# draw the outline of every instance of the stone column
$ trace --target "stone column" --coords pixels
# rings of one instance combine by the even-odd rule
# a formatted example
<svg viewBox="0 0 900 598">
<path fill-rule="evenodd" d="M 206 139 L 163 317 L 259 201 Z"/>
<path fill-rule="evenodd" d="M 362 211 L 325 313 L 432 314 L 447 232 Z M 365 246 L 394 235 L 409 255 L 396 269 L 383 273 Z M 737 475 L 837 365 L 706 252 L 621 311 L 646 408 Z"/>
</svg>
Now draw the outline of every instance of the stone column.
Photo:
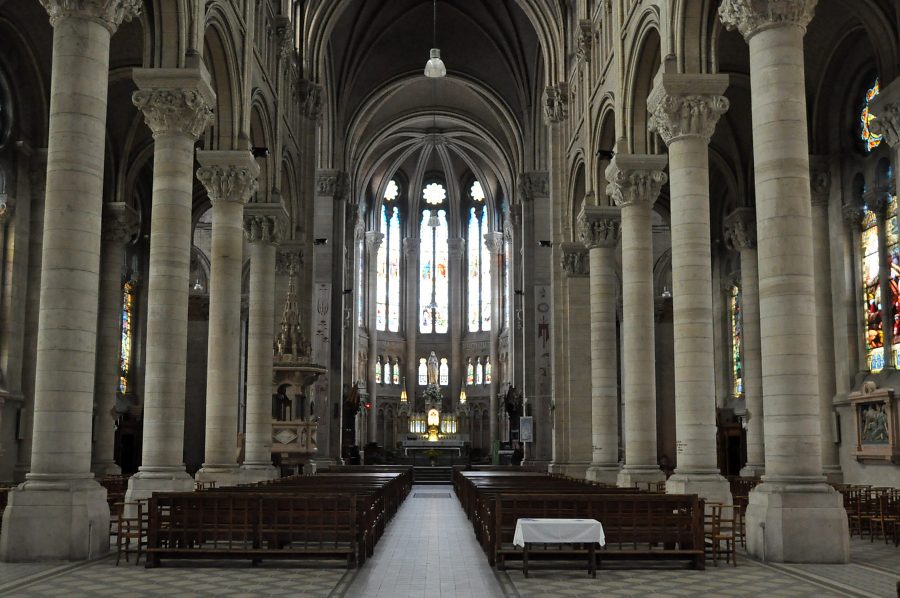
<svg viewBox="0 0 900 598">
<path fill-rule="evenodd" d="M 814 304 L 813 255 L 803 38 L 817 0 L 725 0 L 718 11 L 725 26 L 738 29 L 749 42 L 759 267 L 761 342 L 764 389 L 766 476 L 750 495 L 746 518 L 748 552 L 753 556 L 776 562 L 849 562 L 849 539 L 847 518 L 840 495 L 825 482 L 821 469 L 815 315 L 808 308 Z"/>
<path fill-rule="evenodd" d="M 420 239 L 416 237 L 405 237 L 403 241 L 403 248 L 406 260 L 405 266 L 406 294 L 405 323 L 406 347 L 405 380 L 408 399 L 414 403 L 417 385 L 417 347 L 418 301 L 419 259 Z"/>
<path fill-rule="evenodd" d="M 211 121 L 215 99 L 206 70 L 202 67 L 186 69 L 134 69 L 133 76 L 140 90 L 134 93 L 133 102 L 142 111 L 154 137 L 154 156 L 150 243 L 147 285 L 147 313 L 145 379 L 143 416 L 142 466 L 129 480 L 126 502 L 149 497 L 154 491 L 188 491 L 193 489 L 193 480 L 185 471 L 183 453 L 189 279 L 193 185 L 194 143 Z"/>
<path fill-rule="evenodd" d="M 367 327 L 369 332 L 368 341 L 368 356 L 366 377 L 370 408 L 365 411 L 367 426 L 367 442 L 377 442 L 377 386 L 374 373 L 378 350 L 377 345 L 378 333 L 376 323 L 376 304 L 374 291 L 377 286 L 377 260 L 379 249 L 385 238 L 384 234 L 376 231 L 369 231 L 365 233 L 367 276 L 370 300 L 368 307 Z"/>
<path fill-rule="evenodd" d="M 618 402 L 616 322 L 616 296 L 615 253 L 620 237 L 621 214 L 618 208 L 585 205 L 579 217 L 580 236 L 589 251 L 590 291 L 591 403 L 591 431 L 592 459 L 586 473 L 587 479 L 612 485 L 616 483 L 619 471 L 618 454 Z"/>
<path fill-rule="evenodd" d="M 608 182 L 607 193 L 621 209 L 623 296 L 623 317 L 621 337 L 623 360 L 623 390 L 624 408 L 623 429 L 625 452 L 625 462 L 616 482 L 620 487 L 629 487 L 636 483 L 664 481 L 665 476 L 658 466 L 656 420 L 656 388 L 655 379 L 653 258 L 652 241 L 652 208 L 667 177 L 663 171 L 667 161 L 666 156 L 640 155 L 617 153 L 605 172 Z"/>
<path fill-rule="evenodd" d="M 464 268 L 462 258 L 464 254 L 465 243 L 463 238 L 450 238 L 448 242 L 448 250 L 450 281 L 450 343 L 451 353 L 449 363 L 450 378 L 448 387 L 449 397 L 448 404 L 455 407 L 458 403 L 462 380 L 465 370 L 462 361 L 461 340 L 462 332 L 467 324 L 463 304 L 463 286 L 466 279 L 466 272 Z"/>
<path fill-rule="evenodd" d="M 859 252 L 863 212 L 856 198 L 851 198 L 849 202 L 841 206 L 841 214 L 844 225 L 843 238 L 843 251 L 844 261 L 843 282 L 846 288 L 843 307 L 846 327 L 836 343 L 844 342 L 848 348 L 849 378 L 843 383 L 848 389 L 853 386 L 858 375 L 866 369 L 865 340 L 859 329 L 861 325 L 859 295 L 859 281 L 861 281 Z"/>
<path fill-rule="evenodd" d="M 497 281 L 502 275 L 503 235 L 498 232 L 489 232 L 484 235 L 485 244 L 490 254 L 490 265 L 491 287 L 493 296 L 491 306 L 491 322 L 489 354 L 492 368 L 492 380 L 489 388 L 490 430 L 491 447 L 493 442 L 500 439 L 499 430 L 499 402 L 498 398 L 499 378 L 499 312 L 498 307 L 499 299 L 496 295 Z"/>
<path fill-rule="evenodd" d="M 101 222 L 110 38 L 122 21 L 138 15 L 142 3 L 132 0 L 86 0 L 79 2 L 42 0 L 54 29 L 53 37 L 44 236 L 36 366 L 31 469 L 22 485 L 10 492 L 0 538 L 0 561 L 77 560 L 100 556 L 109 550 L 106 491 L 94 481 L 90 468 L 100 253 Z"/>
<path fill-rule="evenodd" d="M 742 477 L 759 478 L 765 471 L 763 394 L 760 342 L 758 262 L 756 244 L 755 214 L 752 208 L 743 207 L 735 210 L 724 219 L 725 241 L 729 248 L 740 253 L 741 283 L 741 302 L 743 333 L 743 378 L 745 405 L 747 460 L 740 473 Z"/>
<path fill-rule="evenodd" d="M 208 353 L 208 371 L 206 395 L 206 427 L 204 464 L 195 477 L 199 480 L 217 482 L 219 486 L 232 485 L 240 481 L 240 474 L 237 463 L 237 426 L 240 366 L 240 311 L 243 258 L 243 215 L 244 205 L 256 191 L 259 168 L 249 150 L 237 151 L 198 151 L 197 158 L 201 166 L 197 172 L 197 177 L 206 189 L 212 205 L 212 216 Z"/>
<path fill-rule="evenodd" d="M 842 483 L 843 479 L 838 448 L 834 441 L 833 426 L 834 400 L 836 389 L 832 291 L 831 277 L 830 238 L 828 210 L 831 187 L 831 175 L 827 157 L 810 157 L 811 169 L 812 225 L 815 291 L 818 381 L 819 419 L 822 470 L 829 483 Z M 886 271 L 891 271 L 889 263 Z"/>
<path fill-rule="evenodd" d="M 728 482 L 720 473 L 717 464 L 716 397 L 713 328 L 712 283 L 708 144 L 719 118 L 729 107 L 728 100 L 722 95 L 728 84 L 728 75 L 698 75 L 674 74 L 674 64 L 668 60 L 658 75 L 648 101 L 650 128 L 658 132 L 669 149 L 669 175 L 671 198 L 671 220 L 676 427 L 677 451 L 677 468 L 667 482 L 667 492 L 675 494 L 697 494 L 708 501 L 731 504 L 732 499 Z"/>
<path fill-rule="evenodd" d="M 278 478 L 278 472 L 272 464 L 272 401 L 273 355 L 275 311 L 275 271 L 276 245 L 285 237 L 289 219 L 282 203 L 255 203 L 247 206 L 244 212 L 244 231 L 249 243 L 250 263 L 248 338 L 247 347 L 247 388 L 245 444 L 245 458 L 241 468 L 243 482 L 249 483 Z"/>
<path fill-rule="evenodd" d="M 101 271 L 98 315 L 97 348 L 94 401 L 96 413 L 91 469 L 97 476 L 121 474 L 121 470 L 114 460 L 115 430 L 114 410 L 119 389 L 121 338 L 121 316 L 123 292 L 124 258 L 125 248 L 139 232 L 139 214 L 124 202 L 104 203 L 101 244 Z"/>
</svg>

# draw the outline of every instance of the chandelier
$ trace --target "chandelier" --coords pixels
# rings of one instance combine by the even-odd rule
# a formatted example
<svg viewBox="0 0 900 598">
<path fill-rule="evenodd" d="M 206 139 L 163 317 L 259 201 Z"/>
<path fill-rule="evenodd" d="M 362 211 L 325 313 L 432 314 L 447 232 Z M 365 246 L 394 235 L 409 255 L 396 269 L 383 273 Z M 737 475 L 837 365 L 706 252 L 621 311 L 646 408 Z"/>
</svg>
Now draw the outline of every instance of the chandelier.
<svg viewBox="0 0 900 598">
<path fill-rule="evenodd" d="M 440 56 L 440 50 L 436 47 L 432 47 L 430 51 L 430 57 L 426 64 L 424 71 L 424 76 L 431 78 L 440 78 L 446 76 L 446 68 Z M 433 46 L 437 46 L 436 31 L 436 24 L 437 16 L 436 6 L 437 0 L 433 0 Z"/>
</svg>

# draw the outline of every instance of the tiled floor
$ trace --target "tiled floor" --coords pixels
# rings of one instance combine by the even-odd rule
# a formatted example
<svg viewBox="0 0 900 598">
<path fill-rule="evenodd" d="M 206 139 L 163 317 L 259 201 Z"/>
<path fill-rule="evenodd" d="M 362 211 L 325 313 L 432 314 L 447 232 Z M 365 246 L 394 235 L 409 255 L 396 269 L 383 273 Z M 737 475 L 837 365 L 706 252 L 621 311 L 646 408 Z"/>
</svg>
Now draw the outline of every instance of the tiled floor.
<svg viewBox="0 0 900 598">
<path fill-rule="evenodd" d="M 123 564 L 116 568 L 114 556 L 88 563 L 0 564 L 0 595 L 21 596 L 286 596 L 328 598 L 401 598 L 412 596 L 419 598 L 561 598 L 610 596 L 625 597 L 710 597 L 717 596 L 765 598 L 895 596 L 895 586 L 900 577 L 900 548 L 854 539 L 851 543 L 851 565 L 787 565 L 765 564 L 740 556 L 737 568 L 721 566 L 701 571 L 667 568 L 603 568 L 593 580 L 585 572 L 537 569 L 526 580 L 517 568 L 498 573 L 491 570 L 450 487 L 415 487 L 376 547 L 375 554 L 361 569 L 348 571 L 338 566 L 330 568 L 280 562 L 267 563 L 251 568 L 247 562 L 197 562 L 171 563 L 155 570 Z"/>
</svg>

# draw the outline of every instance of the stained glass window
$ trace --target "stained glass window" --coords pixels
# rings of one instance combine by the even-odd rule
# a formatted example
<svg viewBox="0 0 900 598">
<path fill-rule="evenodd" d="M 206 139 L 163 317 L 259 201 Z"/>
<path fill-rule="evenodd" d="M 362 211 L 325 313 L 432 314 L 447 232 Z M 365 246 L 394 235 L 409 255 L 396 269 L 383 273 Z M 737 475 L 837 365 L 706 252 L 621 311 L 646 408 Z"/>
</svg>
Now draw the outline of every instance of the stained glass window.
<svg viewBox="0 0 900 598">
<path fill-rule="evenodd" d="M 864 105 L 860 114 L 860 138 L 864 143 L 867 151 L 870 152 L 879 146 L 883 138 L 883 135 L 875 134 L 870 128 L 872 120 L 877 116 L 870 111 L 870 103 L 880 92 L 880 84 L 878 79 L 876 79 L 872 88 L 868 89 L 865 94 Z"/>
<path fill-rule="evenodd" d="M 889 265 L 890 319 L 892 323 L 893 337 L 892 355 L 896 368 L 900 362 L 900 234 L 898 234 L 897 205 L 897 197 L 893 196 L 885 212 L 889 215 L 886 225 L 887 238 L 886 242 Z"/>
<path fill-rule="evenodd" d="M 123 297 L 121 319 L 120 373 L 119 392 L 124 395 L 130 391 L 130 369 L 132 353 L 135 288 L 134 282 L 130 281 L 124 283 L 123 288 Z"/>
<path fill-rule="evenodd" d="M 471 206 L 469 210 L 467 229 L 467 260 L 468 264 L 467 299 L 467 319 L 469 332 L 490 331 L 491 294 L 490 256 L 486 246 L 485 235 L 489 230 L 488 226 L 487 207 L 484 203 L 484 191 L 477 180 L 470 190 Z"/>
<path fill-rule="evenodd" d="M 467 363 L 466 384 L 469 385 L 473 385 L 474 383 L 475 371 L 474 366 L 472 363 L 471 358 L 469 358 Z"/>
<path fill-rule="evenodd" d="M 392 382 L 395 386 L 400 384 L 400 370 L 399 361 L 395 360 L 393 365 Z"/>
<path fill-rule="evenodd" d="M 449 369 L 448 362 L 447 358 L 441 358 L 439 368 L 439 383 L 441 386 L 445 386 L 449 384 Z"/>
<path fill-rule="evenodd" d="M 449 329 L 449 230 L 446 209 L 431 208 L 423 210 L 420 226 L 420 311 L 421 315 L 419 327 L 421 333 L 447 333 Z M 433 182 L 424 189 L 423 196 L 429 205 L 441 205 L 446 197 L 443 186 Z"/>
<path fill-rule="evenodd" d="M 484 369 L 484 384 L 490 384 L 492 381 L 492 364 L 489 357 L 488 359 L 487 357 Z"/>
<path fill-rule="evenodd" d="M 742 307 L 741 292 L 739 286 L 733 285 L 731 289 L 729 307 L 730 305 L 731 335 L 731 345 L 732 353 L 731 357 L 732 365 L 732 390 L 735 397 L 740 396 L 743 392 L 742 359 L 742 337 L 743 333 L 742 324 Z"/>
<path fill-rule="evenodd" d="M 376 312 L 376 329 L 380 331 L 388 330 L 392 332 L 398 332 L 400 319 L 400 264 L 401 232 L 399 210 L 391 204 L 399 194 L 399 189 L 395 181 L 391 180 L 388 185 L 381 210 L 380 232 L 385 235 L 377 255 Z"/>
<path fill-rule="evenodd" d="M 418 384 L 422 386 L 427 385 L 427 367 L 425 358 L 420 358 L 417 372 L 418 380 Z"/>
<path fill-rule="evenodd" d="M 484 380 L 484 371 L 483 366 L 479 358 L 475 367 L 475 384 L 479 385 L 483 384 Z"/>
<path fill-rule="evenodd" d="M 380 356 L 376 361 L 375 368 L 375 384 L 382 384 L 382 364 Z"/>
<path fill-rule="evenodd" d="M 358 317 L 357 318 L 357 325 L 361 327 L 364 323 L 365 319 L 364 314 L 364 243 L 362 239 L 358 243 L 357 252 L 358 250 L 357 271 L 357 284 L 356 288 Z"/>
<path fill-rule="evenodd" d="M 504 242 L 503 283 L 503 294 L 504 298 L 503 311 L 503 326 L 509 329 L 510 321 L 510 314 L 512 298 L 511 293 L 511 283 L 509 269 L 512 262 L 512 241 L 510 235 L 504 235 Z"/>
<path fill-rule="evenodd" d="M 865 335 L 867 362 L 868 369 L 873 372 L 877 372 L 884 368 L 882 313 L 881 293 L 879 277 L 879 247 L 877 217 L 875 213 L 866 206 L 862 222 L 861 244 L 862 266 L 862 276 L 864 300 Z"/>
</svg>

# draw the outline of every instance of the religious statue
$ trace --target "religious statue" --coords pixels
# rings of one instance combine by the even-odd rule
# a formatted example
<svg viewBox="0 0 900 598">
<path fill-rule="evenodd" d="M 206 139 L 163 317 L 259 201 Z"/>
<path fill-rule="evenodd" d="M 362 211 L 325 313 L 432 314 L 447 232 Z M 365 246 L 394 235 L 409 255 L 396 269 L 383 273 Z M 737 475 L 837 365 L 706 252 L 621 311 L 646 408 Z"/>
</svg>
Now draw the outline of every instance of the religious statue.
<svg viewBox="0 0 900 598">
<path fill-rule="evenodd" d="M 429 386 L 439 384 L 439 362 L 434 351 L 432 351 L 427 361 L 427 382 Z"/>
</svg>

